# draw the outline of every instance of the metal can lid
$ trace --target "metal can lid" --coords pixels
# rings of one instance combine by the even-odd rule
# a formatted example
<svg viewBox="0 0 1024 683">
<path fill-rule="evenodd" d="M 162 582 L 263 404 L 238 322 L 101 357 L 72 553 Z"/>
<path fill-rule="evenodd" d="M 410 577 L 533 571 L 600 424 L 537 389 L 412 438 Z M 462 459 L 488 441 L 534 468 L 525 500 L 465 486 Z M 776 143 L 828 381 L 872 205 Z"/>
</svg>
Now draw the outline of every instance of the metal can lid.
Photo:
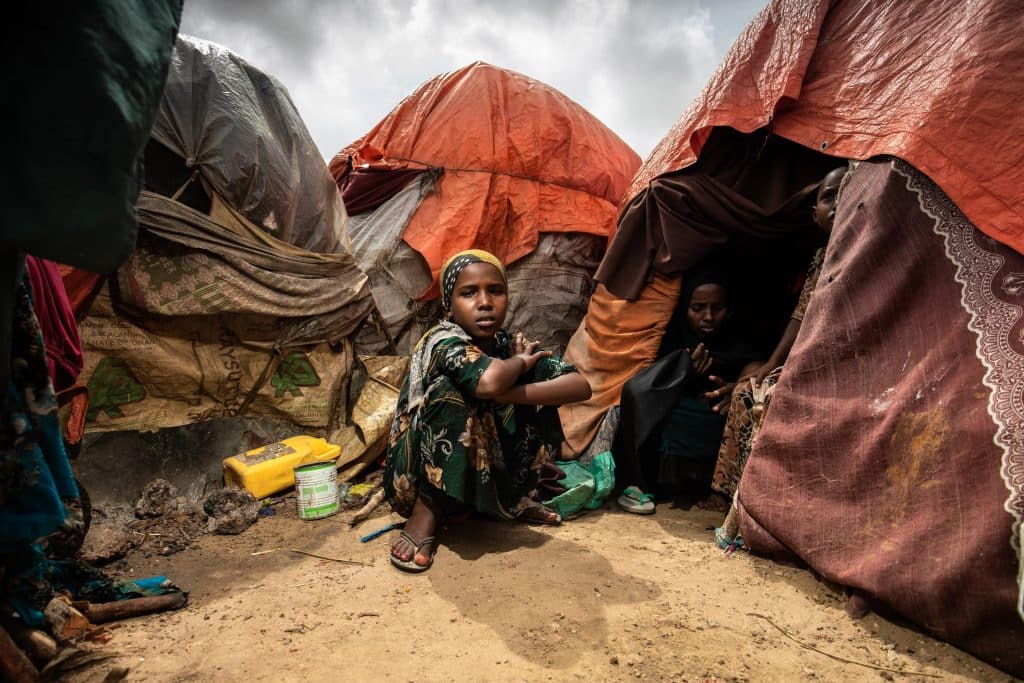
<svg viewBox="0 0 1024 683">
<path fill-rule="evenodd" d="M 336 460 L 328 460 L 326 461 L 322 461 L 311 463 L 307 463 L 294 467 L 294 472 L 307 471 L 313 471 L 323 469 L 327 467 L 336 467 Z"/>
</svg>

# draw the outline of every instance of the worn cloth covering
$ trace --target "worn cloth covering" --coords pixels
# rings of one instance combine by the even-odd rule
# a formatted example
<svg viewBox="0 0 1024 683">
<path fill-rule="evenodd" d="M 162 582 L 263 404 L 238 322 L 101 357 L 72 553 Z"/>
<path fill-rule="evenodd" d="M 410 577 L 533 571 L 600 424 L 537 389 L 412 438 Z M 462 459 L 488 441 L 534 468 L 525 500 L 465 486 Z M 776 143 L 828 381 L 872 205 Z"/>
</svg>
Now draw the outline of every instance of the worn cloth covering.
<svg viewBox="0 0 1024 683">
<path fill-rule="evenodd" d="M 48 371 L 55 390 L 59 392 L 74 384 L 83 367 L 83 360 L 80 337 L 72 308 L 66 293 L 58 264 L 48 260 L 27 256 L 26 261 L 27 272 L 31 285 L 33 307 L 41 329 L 44 342 Z"/>
<path fill-rule="evenodd" d="M 138 202 L 139 221 L 155 239 L 149 239 L 118 272 L 119 291 L 124 304 L 142 312 L 164 316 L 208 316 L 222 314 L 254 314 L 274 319 L 279 329 L 273 340 L 280 346 L 337 341 L 351 334 L 373 306 L 365 277 L 349 252 L 316 253 L 280 240 L 264 232 L 215 196 L 210 217 L 167 198 L 144 190 Z"/>
<path fill-rule="evenodd" d="M 174 47 L 168 80 L 147 152 L 146 188 L 137 201 L 138 220 L 144 229 L 137 249 L 97 297 L 91 315 L 80 324 L 87 357 L 83 376 L 93 400 L 86 418 L 89 430 L 148 430 L 252 412 L 306 427 L 336 429 L 353 355 L 348 339 L 374 307 L 365 276 L 357 267 L 345 232 L 346 216 L 334 181 L 282 85 L 223 48 L 180 35 Z"/>
<path fill-rule="evenodd" d="M 622 387 L 635 372 L 653 364 L 680 294 L 682 277 L 666 277 L 655 274 L 654 280 L 642 291 L 638 300 L 631 302 L 617 297 L 602 285 L 598 285 L 590 302 L 586 317 L 570 340 L 565 353 L 566 360 L 580 368 L 592 388 L 592 395 L 587 401 L 560 406 L 559 411 L 568 451 L 562 454 L 563 459 L 579 456 L 588 448 L 609 409 L 619 404 Z"/>
<path fill-rule="evenodd" d="M 719 133 L 727 127 L 746 133 L 763 129 L 812 150 L 841 158 L 863 159 L 888 153 L 908 161 L 931 177 L 982 231 L 1019 251 L 1024 251 L 1024 206 L 1019 188 L 1024 186 L 1024 99 L 1019 96 L 1024 65 L 1024 44 L 1017 38 L 1024 15 L 1024 5 L 1000 0 L 985 0 L 969 5 L 949 0 L 915 0 L 881 6 L 868 0 L 774 0 L 748 25 L 708 83 L 641 166 L 624 195 L 627 203 L 646 190 L 654 179 L 704 162 Z M 596 388 L 589 402 L 560 411 L 568 443 L 583 450 L 606 411 L 618 402 L 619 392 L 626 379 L 653 360 L 657 346 L 646 342 L 639 348 L 613 336 L 605 321 L 618 314 L 633 331 L 645 326 L 657 338 L 665 298 L 663 282 L 679 276 L 653 268 L 642 257 L 631 263 L 628 248 L 613 263 L 631 268 L 624 281 L 634 283 L 655 275 L 631 311 L 616 299 L 615 292 L 632 295 L 631 289 L 599 287 L 566 355 Z M 645 312 L 643 303 L 654 299 L 659 303 Z"/>
<path fill-rule="evenodd" d="M 214 219 L 162 196 L 144 191 L 138 203 L 140 223 L 147 229 L 131 257 L 119 270 L 112 286 L 104 286 L 80 328 L 87 354 L 83 378 L 88 384 L 92 401 L 86 422 L 89 431 L 155 429 L 252 411 L 308 427 L 331 428 L 353 356 L 345 341 L 373 306 L 364 277 L 349 253 L 316 254 L 277 240 L 215 200 Z"/>
<path fill-rule="evenodd" d="M 1024 506 L 1024 317 L 1024 256 L 982 234 L 931 181 L 902 162 L 865 162 L 854 172 L 844 192 L 817 286 L 739 485 L 737 497 L 742 536 L 753 550 L 776 557 L 799 557 L 827 579 L 871 595 L 934 634 L 1018 676 L 1024 674 L 1024 612 L 1020 612 L 1020 529 Z"/>
<path fill-rule="evenodd" d="M 0 186 L 0 203 L 4 208 L 3 228 L 0 232 L 0 321 L 12 319 L 16 289 L 21 283 L 26 253 L 102 273 L 110 272 L 132 250 L 138 228 L 133 205 L 141 182 L 140 157 L 160 95 L 182 7 L 181 0 L 148 3 L 145 7 L 117 0 L 87 0 L 62 7 L 57 21 L 52 7 L 41 4 L 25 5 L 21 10 L 19 26 L 0 46 L 5 63 L 20 65 L 4 72 L 2 83 L 10 101 L 4 114 L 11 134 L 5 149 L 5 181 Z M 0 325 L 0 388 L 9 383 L 10 327 Z M 68 103 L 73 103 L 78 115 L 68 115 Z"/>
<path fill-rule="evenodd" d="M 709 140 L 698 163 L 686 169 L 657 177 L 624 207 L 614 236 L 594 277 L 616 295 L 634 301 L 655 273 L 670 276 L 689 270 L 720 249 L 727 246 L 763 250 L 766 246 L 801 240 L 813 243 L 821 234 L 810 219 L 821 179 L 841 162 L 761 130 L 746 136 L 727 129 L 718 129 Z"/>
<path fill-rule="evenodd" d="M 202 181 L 228 205 L 273 237 L 311 252 L 330 253 L 349 251 L 344 229 L 346 213 L 336 187 L 315 144 L 284 86 L 272 76 L 259 70 L 234 53 L 218 45 L 185 35 L 177 36 L 164 94 L 152 130 L 152 137 L 182 160 L 182 173 L 193 173 L 191 182 Z"/>
</svg>

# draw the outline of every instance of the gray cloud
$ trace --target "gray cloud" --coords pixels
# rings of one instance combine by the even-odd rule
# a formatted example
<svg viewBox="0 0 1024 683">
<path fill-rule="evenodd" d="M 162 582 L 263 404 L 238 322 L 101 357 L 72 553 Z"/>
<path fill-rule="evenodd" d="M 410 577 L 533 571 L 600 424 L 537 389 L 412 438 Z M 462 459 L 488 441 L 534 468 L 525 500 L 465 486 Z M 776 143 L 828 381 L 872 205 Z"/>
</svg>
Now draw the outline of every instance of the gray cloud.
<svg viewBox="0 0 1024 683">
<path fill-rule="evenodd" d="M 701 89 L 737 35 L 764 4 L 766 0 L 636 0 L 579 0 L 559 2 L 532 0 L 509 3 L 502 0 L 362 0 L 329 3 L 322 0 L 193 0 L 186 2 L 181 31 L 226 46 L 285 84 L 326 159 L 366 132 L 404 97 L 430 77 L 481 60 L 526 74 L 559 89 L 603 121 L 644 157 Z"/>
</svg>

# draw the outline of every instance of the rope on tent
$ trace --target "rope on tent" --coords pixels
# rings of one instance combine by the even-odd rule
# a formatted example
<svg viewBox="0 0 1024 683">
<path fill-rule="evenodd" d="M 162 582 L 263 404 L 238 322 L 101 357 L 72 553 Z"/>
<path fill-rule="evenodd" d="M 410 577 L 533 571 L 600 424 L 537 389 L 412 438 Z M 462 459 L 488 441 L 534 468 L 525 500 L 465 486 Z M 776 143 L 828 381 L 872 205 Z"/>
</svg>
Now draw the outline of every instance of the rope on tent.
<svg viewBox="0 0 1024 683">
<path fill-rule="evenodd" d="M 279 344 L 275 343 L 271 350 L 270 355 L 266 364 L 257 379 L 241 404 L 234 414 L 237 416 L 243 416 L 245 412 L 267 380 L 271 374 L 271 370 L 276 371 L 283 357 L 282 351 Z"/>
<path fill-rule="evenodd" d="M 459 172 L 501 175 L 534 182 L 561 187 L 565 189 L 585 193 L 597 197 L 585 189 L 567 184 L 527 175 L 493 169 L 470 168 L 439 165 L 434 164 L 407 157 L 393 156 L 386 158 L 422 165 L 431 170 L 439 169 L 443 172 Z M 602 196 L 597 198 L 605 199 Z"/>
<path fill-rule="evenodd" d="M 397 346 L 385 320 L 380 312 L 375 301 L 370 312 L 370 316 L 377 331 L 383 334 L 388 345 L 387 349 L 391 355 L 398 355 Z"/>
</svg>

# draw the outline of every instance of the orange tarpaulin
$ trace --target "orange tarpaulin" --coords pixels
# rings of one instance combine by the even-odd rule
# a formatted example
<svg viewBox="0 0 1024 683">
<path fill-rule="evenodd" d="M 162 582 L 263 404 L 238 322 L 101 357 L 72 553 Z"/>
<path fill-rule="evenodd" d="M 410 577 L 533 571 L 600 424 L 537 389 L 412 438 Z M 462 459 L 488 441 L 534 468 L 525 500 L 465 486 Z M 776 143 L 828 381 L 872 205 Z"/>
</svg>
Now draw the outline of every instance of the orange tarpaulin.
<svg viewBox="0 0 1024 683">
<path fill-rule="evenodd" d="M 600 425 L 600 421 L 609 408 L 619 403 L 623 383 L 640 367 L 650 363 L 656 354 L 680 293 L 681 277 L 669 278 L 657 275 L 636 301 L 626 301 L 615 296 L 602 285 L 598 286 L 592 298 L 585 320 L 566 347 L 565 358 L 576 364 L 591 385 L 592 395 L 588 401 L 559 407 L 559 413 L 569 452 L 562 454 L 565 459 L 578 457 L 592 440 Z M 627 368 L 631 371 L 624 375 Z"/>
<path fill-rule="evenodd" d="M 628 199 L 642 191 L 655 176 L 693 164 L 713 126 L 729 126 L 747 133 L 766 125 L 777 135 L 836 157 L 861 159 L 884 154 L 902 158 L 929 176 L 984 233 L 1024 253 L 1024 57 L 1024 4 L 1016 0 L 906 0 L 894 4 L 866 0 L 774 0 L 748 25 L 703 91 L 646 160 L 627 191 Z"/>
<path fill-rule="evenodd" d="M 470 246 L 490 250 L 508 264 L 534 250 L 540 232 L 579 232 L 607 237 L 613 231 L 621 198 L 641 159 L 621 139 L 578 104 L 553 88 L 519 74 L 479 62 L 428 81 L 403 101 L 367 134 L 335 156 L 329 167 L 338 180 L 348 164 L 390 168 L 442 167 L 445 171 L 434 193 L 425 198 L 404 232 L 403 239 L 426 259 L 435 277 L 445 256 Z"/>
<path fill-rule="evenodd" d="M 639 169 L 624 197 L 627 201 L 646 189 L 652 178 L 693 165 L 715 126 L 728 126 L 747 133 L 767 126 L 774 134 L 835 157 L 863 159 L 878 155 L 893 155 L 909 162 L 937 183 L 980 230 L 1024 254 L 1024 83 L 1024 4 L 1013 0 L 980 0 L 967 4 L 953 0 L 906 0 L 897 4 L 862 0 L 773 0 L 742 33 L 712 78 Z M 592 299 L 586 318 L 569 345 L 567 355 L 591 381 L 595 392 L 588 403 L 560 410 L 568 444 L 577 452 L 590 443 L 606 410 L 617 404 L 625 381 L 655 358 L 657 343 L 623 347 L 613 329 L 600 326 L 613 313 L 631 329 L 663 325 L 662 311 L 673 306 L 679 287 L 667 288 L 659 277 L 644 292 L 638 305 L 626 306 L 602 286 Z"/>
</svg>

